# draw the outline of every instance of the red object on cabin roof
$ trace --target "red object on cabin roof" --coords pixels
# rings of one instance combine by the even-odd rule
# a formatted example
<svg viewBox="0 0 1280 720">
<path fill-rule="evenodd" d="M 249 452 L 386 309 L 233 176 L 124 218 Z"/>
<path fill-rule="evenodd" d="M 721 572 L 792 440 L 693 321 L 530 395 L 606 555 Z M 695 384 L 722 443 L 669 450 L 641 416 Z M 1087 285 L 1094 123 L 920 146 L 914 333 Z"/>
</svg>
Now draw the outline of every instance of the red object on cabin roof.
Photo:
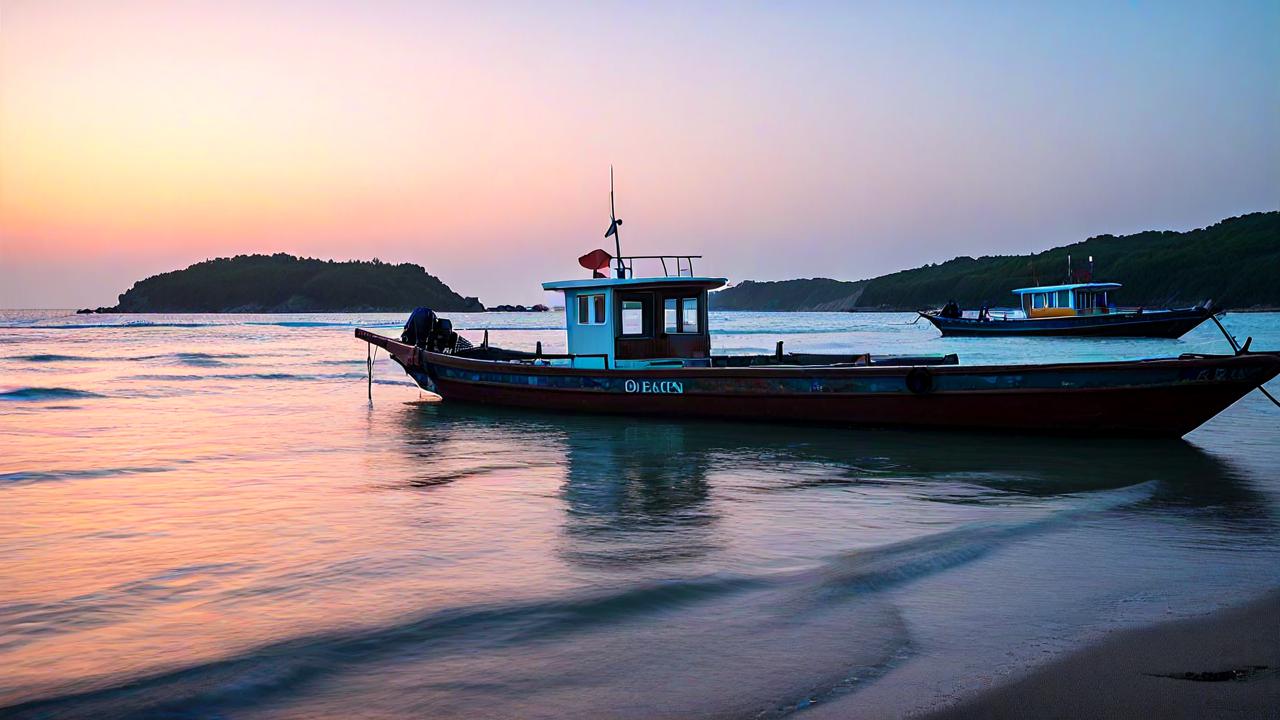
<svg viewBox="0 0 1280 720">
<path fill-rule="evenodd" d="M 607 277 L 607 275 L 599 271 L 608 268 L 613 257 L 603 249 L 597 249 L 582 256 L 578 259 L 579 264 L 585 268 L 593 271 L 593 277 Z"/>
</svg>

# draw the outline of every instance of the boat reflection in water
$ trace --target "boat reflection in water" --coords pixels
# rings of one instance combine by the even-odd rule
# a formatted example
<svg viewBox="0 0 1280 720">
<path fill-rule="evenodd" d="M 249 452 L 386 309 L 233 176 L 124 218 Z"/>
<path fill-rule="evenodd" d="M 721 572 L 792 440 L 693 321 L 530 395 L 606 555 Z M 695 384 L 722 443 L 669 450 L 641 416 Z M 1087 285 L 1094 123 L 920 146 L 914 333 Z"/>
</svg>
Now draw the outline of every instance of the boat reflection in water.
<svg viewBox="0 0 1280 720">
<path fill-rule="evenodd" d="M 1136 599 L 1219 592 L 1273 562 L 1277 537 L 1275 502 L 1247 472 L 1183 440 L 1082 440 L 840 429 L 567 415 L 439 403 L 381 408 L 402 439 L 403 457 L 381 479 L 424 488 L 424 517 L 437 514 L 432 496 L 470 482 L 502 512 L 496 490 L 553 500 L 534 518 L 525 502 L 519 521 L 546 524 L 546 547 L 573 586 L 548 601 L 556 619 L 554 638 L 493 653 L 477 649 L 461 666 L 447 660 L 403 671 L 464 687 L 466 674 L 483 673 L 494 685 L 482 702 L 499 715 L 582 717 L 633 714 L 766 716 L 816 700 L 864 692 L 872 715 L 877 688 L 911 685 L 872 683 L 912 663 L 918 677 L 945 678 L 967 663 L 1010 663 L 1010 648 L 1033 646 L 1048 624 L 1070 635 Z"/>
<path fill-rule="evenodd" d="M 1191 522 L 1226 523 L 1241 533 L 1276 529 L 1265 501 L 1229 462 L 1181 439 L 1059 439 L 1040 436 L 1011 436 L 994 440 L 990 435 L 924 431 L 854 430 L 820 427 L 585 416 L 440 403 L 406 406 L 400 417 L 404 446 L 412 455 L 410 484 L 425 487 L 456 481 L 473 471 L 491 471 L 533 464 L 563 468 L 564 528 L 572 548 L 567 555 L 581 562 L 655 562 L 699 555 L 717 547 L 715 528 L 725 510 L 724 501 L 824 488 L 863 493 L 885 488 L 914 501 L 991 507 L 1149 485 L 1151 493 L 1126 508 L 1133 513 L 1169 513 Z M 449 460 L 460 446 L 487 459 L 470 471 L 458 471 Z M 665 547 L 653 539 L 670 540 Z"/>
</svg>

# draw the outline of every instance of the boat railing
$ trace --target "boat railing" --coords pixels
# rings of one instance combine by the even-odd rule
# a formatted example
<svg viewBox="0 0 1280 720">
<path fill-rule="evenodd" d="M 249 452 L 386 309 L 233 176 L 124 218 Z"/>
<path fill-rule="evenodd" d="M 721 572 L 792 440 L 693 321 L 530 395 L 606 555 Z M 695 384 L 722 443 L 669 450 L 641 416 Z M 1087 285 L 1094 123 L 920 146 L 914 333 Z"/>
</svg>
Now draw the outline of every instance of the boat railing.
<svg viewBox="0 0 1280 720">
<path fill-rule="evenodd" d="M 997 320 L 1001 321 L 1019 319 L 1025 319 L 1025 314 L 1021 309 L 1015 308 L 987 308 L 987 318 L 991 320 Z M 980 311 L 967 310 L 963 312 L 963 317 L 970 319 L 979 319 Z"/>
<path fill-rule="evenodd" d="M 645 255 L 643 256 L 622 256 L 617 259 L 623 270 L 623 278 L 629 278 L 634 277 L 634 260 L 660 261 L 664 277 L 690 277 L 694 276 L 693 259 L 701 259 L 702 255 Z"/>
<path fill-rule="evenodd" d="M 589 358 L 602 360 L 603 369 L 609 370 L 609 355 L 606 353 L 543 353 L 540 347 L 541 343 L 539 341 L 538 349 L 531 357 L 520 360 L 526 362 L 536 363 L 541 360 L 551 360 L 555 359 L 575 361 L 579 359 L 585 359 Z"/>
</svg>

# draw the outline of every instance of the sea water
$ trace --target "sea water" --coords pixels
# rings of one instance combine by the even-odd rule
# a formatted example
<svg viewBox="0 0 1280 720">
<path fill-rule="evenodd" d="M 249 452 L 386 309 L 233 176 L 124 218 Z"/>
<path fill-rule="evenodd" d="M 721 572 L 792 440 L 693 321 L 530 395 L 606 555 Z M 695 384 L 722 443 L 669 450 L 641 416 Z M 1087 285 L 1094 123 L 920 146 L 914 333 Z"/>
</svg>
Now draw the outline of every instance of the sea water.
<svg viewBox="0 0 1280 720">
<path fill-rule="evenodd" d="M 371 403 L 357 325 L 396 334 L 400 315 L 77 315 L 51 311 L 0 313 L 0 715 L 17 717 L 460 717 L 580 718 L 836 716 L 891 717 L 926 709 L 1016 674 L 1119 627 L 1208 612 L 1280 585 L 1280 412 L 1256 391 L 1183 440 L 1070 439 L 561 415 L 430 402 L 383 354 L 374 363 Z M 715 347 L 725 352 L 772 352 L 777 339 L 796 352 L 958 353 L 964 363 L 1129 359 L 1228 350 L 1217 328 L 1207 323 L 1180 340 L 946 339 L 906 314 L 711 313 Z M 466 337 L 512 348 L 563 350 L 563 319 L 557 314 L 447 314 Z M 1258 348 L 1280 348 L 1280 314 L 1231 314 L 1226 326 Z"/>
</svg>

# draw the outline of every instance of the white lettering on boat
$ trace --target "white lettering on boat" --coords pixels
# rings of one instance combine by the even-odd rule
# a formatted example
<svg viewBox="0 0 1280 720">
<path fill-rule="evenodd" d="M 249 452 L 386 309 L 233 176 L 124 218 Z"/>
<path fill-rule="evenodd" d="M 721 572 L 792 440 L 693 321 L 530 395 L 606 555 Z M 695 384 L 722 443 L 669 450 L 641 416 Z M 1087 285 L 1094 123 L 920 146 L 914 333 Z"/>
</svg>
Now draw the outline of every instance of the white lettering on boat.
<svg viewBox="0 0 1280 720">
<path fill-rule="evenodd" d="M 1199 371 L 1194 380 L 1199 382 L 1228 381 L 1241 381 L 1251 379 L 1252 372 L 1245 368 L 1222 368 L 1203 369 Z"/>
<path fill-rule="evenodd" d="M 624 388 L 627 393 L 673 394 L 683 394 L 684 390 L 682 381 L 657 381 L 628 379 L 624 383 Z"/>
</svg>

